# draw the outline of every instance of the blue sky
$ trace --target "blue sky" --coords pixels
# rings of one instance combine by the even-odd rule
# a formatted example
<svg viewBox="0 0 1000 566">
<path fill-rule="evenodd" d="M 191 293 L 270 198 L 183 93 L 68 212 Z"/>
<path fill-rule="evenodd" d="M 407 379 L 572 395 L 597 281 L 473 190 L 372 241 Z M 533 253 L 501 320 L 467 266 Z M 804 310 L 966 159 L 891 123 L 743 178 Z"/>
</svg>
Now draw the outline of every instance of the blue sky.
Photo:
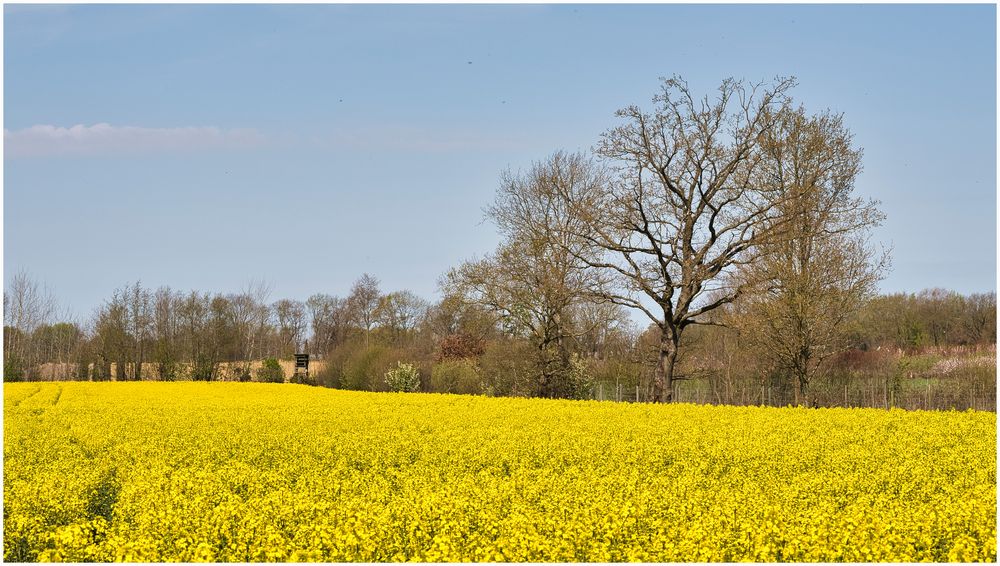
<svg viewBox="0 0 1000 566">
<path fill-rule="evenodd" d="M 437 280 L 448 268 L 493 250 L 499 238 L 483 217 L 502 169 L 526 167 L 557 149 L 586 150 L 615 122 L 614 110 L 632 103 L 648 107 L 661 77 L 680 73 L 700 92 L 708 92 L 727 76 L 755 80 L 793 74 L 801 83 L 792 94 L 808 109 L 841 111 L 865 155 L 857 192 L 880 201 L 888 219 L 874 237 L 893 249 L 893 269 L 881 286 L 884 291 L 915 291 L 935 285 L 967 293 L 996 288 L 996 6 L 866 5 L 685 5 L 283 6 L 249 5 L 4 6 L 4 281 L 23 268 L 47 285 L 78 316 L 87 317 L 114 289 L 138 278 L 144 285 L 226 292 L 240 289 L 252 278 L 273 283 L 273 298 L 305 298 L 316 291 L 344 295 L 362 271 L 377 275 L 385 291 L 407 288 L 429 299 L 437 298 Z"/>
</svg>

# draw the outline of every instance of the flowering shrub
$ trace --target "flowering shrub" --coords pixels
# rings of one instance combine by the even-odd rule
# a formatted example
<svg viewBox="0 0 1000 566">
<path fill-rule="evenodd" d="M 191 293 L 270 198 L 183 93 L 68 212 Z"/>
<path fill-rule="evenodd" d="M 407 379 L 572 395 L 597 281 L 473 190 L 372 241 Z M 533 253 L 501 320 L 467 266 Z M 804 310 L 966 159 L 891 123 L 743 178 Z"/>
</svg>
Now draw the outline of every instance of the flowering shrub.
<svg viewBox="0 0 1000 566">
<path fill-rule="evenodd" d="M 417 391 L 420 385 L 420 379 L 418 370 L 412 365 L 398 362 L 397 367 L 390 370 L 385 374 L 385 381 L 390 391 L 399 392 L 413 392 Z"/>
</svg>

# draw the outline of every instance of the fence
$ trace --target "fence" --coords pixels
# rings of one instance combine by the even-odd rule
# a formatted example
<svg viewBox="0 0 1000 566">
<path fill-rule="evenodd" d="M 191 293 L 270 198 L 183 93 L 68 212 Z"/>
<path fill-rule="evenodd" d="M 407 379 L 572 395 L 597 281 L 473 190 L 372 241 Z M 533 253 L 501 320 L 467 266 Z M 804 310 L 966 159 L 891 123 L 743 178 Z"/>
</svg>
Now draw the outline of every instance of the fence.
<svg viewBox="0 0 1000 566">
<path fill-rule="evenodd" d="M 897 375 L 863 375 L 849 373 L 828 376 L 811 384 L 809 397 L 820 407 L 839 407 L 898 408 L 914 410 L 967 410 L 996 411 L 997 401 L 996 366 L 986 368 L 972 369 L 934 378 L 920 377 L 901 377 Z M 676 381 L 672 398 L 677 402 L 701 404 L 775 406 L 787 406 L 795 404 L 794 390 L 789 383 L 745 379 L 726 383 L 706 378 Z M 595 383 L 590 396 L 592 400 L 625 402 L 652 402 L 652 387 L 647 379 L 638 384 L 606 381 Z"/>
</svg>

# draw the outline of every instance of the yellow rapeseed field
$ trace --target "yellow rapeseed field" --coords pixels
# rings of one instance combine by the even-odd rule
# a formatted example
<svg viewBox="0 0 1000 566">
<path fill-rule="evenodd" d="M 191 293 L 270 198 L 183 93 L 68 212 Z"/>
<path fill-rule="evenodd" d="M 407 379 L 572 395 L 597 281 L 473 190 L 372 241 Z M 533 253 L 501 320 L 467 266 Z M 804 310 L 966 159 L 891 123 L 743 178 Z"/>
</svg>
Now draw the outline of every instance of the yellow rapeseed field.
<svg viewBox="0 0 1000 566">
<path fill-rule="evenodd" d="M 29 383 L 4 385 L 4 559 L 34 561 L 788 561 L 996 561 L 996 417 L 993 413 L 638 405 L 420 394 L 359 393 L 281 384 L 201 383 Z"/>
</svg>

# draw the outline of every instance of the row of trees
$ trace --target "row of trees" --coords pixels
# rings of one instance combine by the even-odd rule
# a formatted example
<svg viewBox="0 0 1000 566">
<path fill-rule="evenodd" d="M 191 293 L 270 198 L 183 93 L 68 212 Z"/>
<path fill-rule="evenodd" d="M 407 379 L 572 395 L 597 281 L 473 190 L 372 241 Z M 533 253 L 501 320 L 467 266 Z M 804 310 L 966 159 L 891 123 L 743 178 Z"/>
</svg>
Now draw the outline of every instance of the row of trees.
<svg viewBox="0 0 1000 566">
<path fill-rule="evenodd" d="M 345 340 L 361 336 L 367 342 L 374 329 L 397 340 L 412 329 L 427 307 L 426 302 L 407 291 L 382 295 L 373 276 L 363 275 L 346 299 L 316 293 L 305 302 L 286 299 L 270 302 L 270 287 L 254 281 L 239 293 L 213 294 L 194 291 L 184 293 L 165 287 L 147 289 L 138 282 L 117 289 L 84 325 L 76 322 L 53 322 L 56 302 L 43 286 L 23 273 L 15 275 L 4 297 L 4 373 L 7 380 L 40 378 L 43 364 L 57 364 L 62 373 L 81 378 L 128 380 L 190 378 L 207 380 L 217 378 L 222 362 L 235 367 L 238 375 L 250 376 L 252 363 L 263 358 L 288 358 L 306 348 L 308 336 L 314 338 L 308 350 L 320 356 Z"/>
<path fill-rule="evenodd" d="M 650 399 L 660 340 L 659 328 L 652 324 L 642 331 L 620 306 L 582 302 L 548 320 L 557 331 L 535 322 L 543 317 L 516 309 L 485 307 L 454 291 L 431 304 L 408 292 L 382 293 L 374 277 L 362 276 L 345 299 L 319 294 L 302 303 L 290 300 L 266 301 L 266 288 L 255 284 L 236 294 L 181 293 L 162 288 L 152 292 L 135 283 L 116 291 L 87 323 L 53 322 L 55 303 L 41 286 L 20 273 L 9 289 L 4 332 L 4 372 L 5 380 L 70 379 L 241 379 L 272 380 L 282 375 L 280 368 L 254 364 L 264 358 L 286 358 L 306 345 L 319 362 L 313 373 L 321 385 L 366 390 L 387 390 L 385 374 L 401 361 L 416 366 L 421 390 L 502 395 L 614 398 L 614 387 L 624 388 L 629 399 Z M 993 293 L 966 296 L 935 289 L 909 295 L 886 295 L 873 298 L 846 324 L 845 347 L 857 351 L 910 351 L 996 344 L 996 299 Z M 762 337 L 731 322 L 725 326 L 701 325 L 681 343 L 678 378 L 704 384 L 718 402 L 762 402 L 761 383 L 773 384 L 778 367 L 760 348 Z M 815 370 L 828 377 L 845 368 L 842 359 L 825 357 Z M 745 321 L 745 311 L 728 305 L 719 315 Z M 373 297 L 371 314 L 353 307 L 364 296 Z M 251 304 L 257 318 L 237 314 Z M 444 287 L 451 290 L 452 281 L 446 277 Z"/>
<path fill-rule="evenodd" d="M 565 397 L 586 396 L 594 376 L 630 376 L 636 383 L 648 374 L 649 400 L 671 402 L 679 380 L 695 379 L 691 344 L 709 339 L 737 341 L 759 370 L 792 386 L 795 403 L 809 403 L 812 383 L 828 371 L 832 358 L 850 348 L 898 347 L 995 342 L 995 294 L 964 297 L 936 289 L 916 295 L 876 296 L 876 287 L 889 265 L 889 254 L 870 243 L 870 234 L 884 219 L 876 203 L 854 193 L 863 155 L 839 114 L 811 113 L 793 103 L 791 78 L 756 84 L 726 79 L 712 96 L 697 97 L 686 82 L 677 77 L 665 80 L 649 111 L 632 105 L 617 112 L 620 124 L 604 133 L 592 153 L 555 152 L 524 171 L 504 171 L 494 202 L 485 210 L 503 238 L 496 251 L 450 270 L 441 281 L 443 300 L 433 305 L 406 291 L 382 293 L 375 278 L 364 274 L 345 298 L 319 294 L 303 302 L 284 300 L 269 304 L 267 287 L 256 283 L 238 294 L 214 295 L 143 289 L 138 283 L 115 292 L 86 329 L 70 326 L 36 337 L 39 325 L 23 315 L 12 319 L 11 360 L 28 370 L 74 337 L 80 376 L 120 379 L 144 379 L 144 364 L 152 363 L 158 378 L 173 378 L 183 366 L 194 378 L 214 378 L 221 362 L 233 363 L 246 376 L 253 359 L 290 356 L 310 336 L 310 352 L 327 357 L 321 378 L 327 385 L 365 389 L 385 388 L 383 374 L 398 361 L 415 362 L 424 389 Z M 631 323 L 630 310 L 647 318 L 650 326 L 641 332 Z M 44 355 L 37 348 L 47 341 L 59 344 Z"/>
<path fill-rule="evenodd" d="M 659 346 L 659 328 L 652 325 L 641 331 L 620 306 L 581 303 L 558 320 L 561 340 L 518 310 L 491 309 L 470 301 L 469 297 L 449 292 L 439 303 L 424 302 L 409 292 L 382 293 L 373 277 L 364 275 L 345 299 L 316 294 L 307 301 L 248 301 L 255 293 L 248 291 L 225 295 L 146 290 L 135 284 L 119 289 L 85 324 L 53 322 L 54 302 L 39 285 L 20 273 L 10 290 L 21 289 L 27 293 L 8 293 L 4 337 L 4 379 L 264 379 L 264 368 L 252 369 L 261 358 L 288 358 L 306 345 L 319 362 L 314 375 L 322 385 L 367 390 L 389 390 L 384 374 L 401 362 L 415 365 L 423 391 L 588 398 L 615 398 L 614 387 L 624 388 L 629 399 L 650 399 Z M 915 352 L 996 344 L 996 294 L 965 295 L 934 289 L 911 295 L 899 294 L 873 297 L 848 321 L 842 338 L 847 352 Z M 679 379 L 701 384 L 712 393 L 704 400 L 734 403 L 764 403 L 763 384 L 780 388 L 781 368 L 762 347 L 760 334 L 740 326 L 747 312 L 731 305 L 719 311 L 720 318 L 734 318 L 724 326 L 700 325 L 681 346 Z M 850 357 L 823 355 L 813 371 L 828 379 L 855 366 Z M 364 295 L 375 296 L 377 307 L 369 317 L 351 308 Z M 234 316 L 246 302 L 256 304 L 257 320 Z M 46 305 L 47 313 L 8 307 L 15 296 L 24 305 Z M 19 322 L 38 314 L 32 329 Z M 144 324 L 146 312 L 153 312 L 151 324 Z M 894 368 L 874 368 L 886 374 Z M 148 310 L 143 295 L 150 295 Z"/>
</svg>

